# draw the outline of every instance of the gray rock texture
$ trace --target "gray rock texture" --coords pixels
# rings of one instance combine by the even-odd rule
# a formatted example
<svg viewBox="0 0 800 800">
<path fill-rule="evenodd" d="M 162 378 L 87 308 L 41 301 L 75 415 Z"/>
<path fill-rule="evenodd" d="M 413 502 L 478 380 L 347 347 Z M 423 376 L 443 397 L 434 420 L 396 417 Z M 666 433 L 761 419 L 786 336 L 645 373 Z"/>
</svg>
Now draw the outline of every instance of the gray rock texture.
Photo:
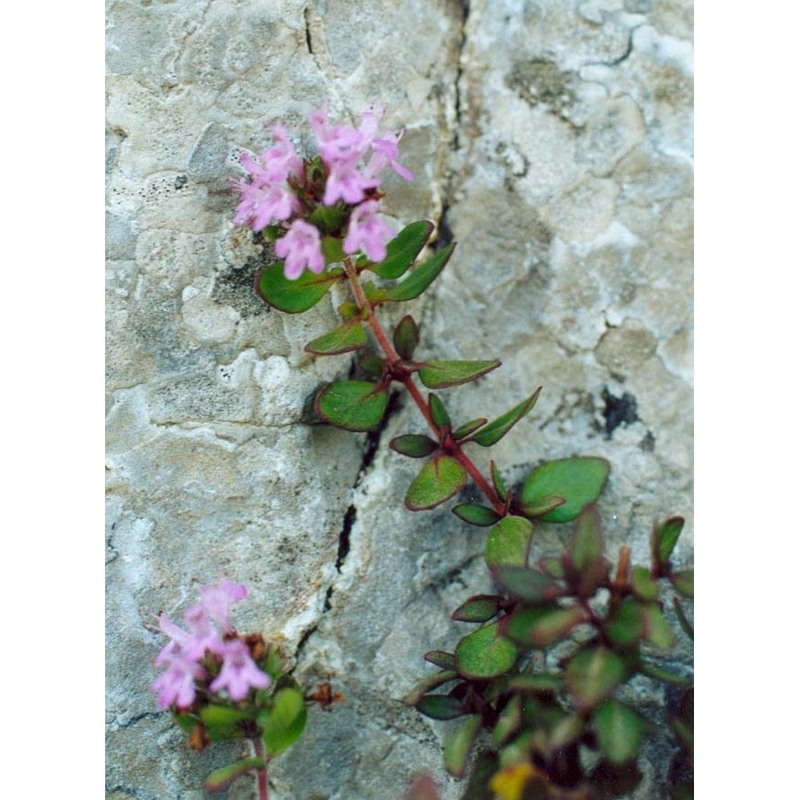
<svg viewBox="0 0 800 800">
<path fill-rule="evenodd" d="M 497 415 L 543 385 L 535 411 L 490 452 L 511 484 L 543 459 L 580 454 L 603 455 L 613 466 L 601 504 L 611 545 L 631 544 L 634 559 L 646 560 L 652 520 L 677 513 L 688 517 L 678 559 L 691 562 L 692 376 L 692 8 L 689 0 L 351 0 L 117 0 L 107 5 L 107 380 L 108 392 L 107 797 L 157 800 L 201 798 L 204 776 L 239 750 L 217 746 L 195 755 L 149 691 L 160 638 L 149 630 L 160 608 L 172 613 L 194 599 L 197 585 L 227 577 L 251 588 L 237 615 L 240 630 L 257 630 L 283 644 L 302 681 L 330 680 L 347 700 L 328 711 L 312 709 L 305 739 L 272 766 L 273 800 L 304 800 L 317 792 L 336 800 L 398 800 L 415 771 L 431 770 L 449 800 L 459 796 L 457 782 L 445 777 L 440 752 L 445 727 L 405 708 L 399 699 L 431 668 L 421 660 L 426 649 L 451 647 L 463 632 L 448 616 L 467 597 L 490 586 L 482 559 L 483 533 L 460 522 L 447 508 L 412 515 L 401 503 L 417 464 L 389 450 L 390 437 L 424 428 L 414 406 L 402 396 L 384 428 L 373 438 L 301 423 L 304 400 L 320 382 L 347 375 L 349 356 L 312 359 L 303 344 L 333 326 L 338 298 L 327 298 L 307 315 L 285 316 L 258 302 L 249 286 L 265 254 L 247 230 L 233 228 L 229 177 L 242 175 L 237 154 L 270 143 L 263 124 L 282 119 L 301 148 L 311 146 L 304 120 L 313 109 L 327 104 L 331 117 L 353 121 L 370 104 L 386 108 L 387 125 L 408 127 L 401 151 L 416 181 L 388 180 L 386 207 L 398 226 L 423 217 L 437 222 L 439 239 L 459 241 L 455 257 L 429 293 L 406 307 L 422 323 L 421 353 L 434 357 L 502 358 L 503 367 L 475 384 L 442 392 L 457 420 Z M 640 798 L 661 797 L 671 752 L 655 745 L 646 751 Z M 538 552 L 558 552 L 566 530 L 542 525 Z M 650 685 L 632 687 L 655 710 L 665 698 Z M 226 796 L 252 798 L 254 786 L 240 780 Z M 487 469 L 489 454 L 479 448 L 474 459 Z"/>
</svg>

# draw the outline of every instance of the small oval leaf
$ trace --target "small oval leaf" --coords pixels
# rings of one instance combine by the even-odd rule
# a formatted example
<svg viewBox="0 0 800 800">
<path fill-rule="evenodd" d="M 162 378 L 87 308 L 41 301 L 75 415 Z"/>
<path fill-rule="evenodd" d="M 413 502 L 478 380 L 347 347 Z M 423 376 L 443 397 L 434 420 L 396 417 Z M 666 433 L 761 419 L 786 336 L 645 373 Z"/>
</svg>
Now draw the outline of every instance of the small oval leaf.
<svg viewBox="0 0 800 800">
<path fill-rule="evenodd" d="M 368 342 L 368 337 L 360 320 L 354 320 L 327 333 L 313 340 L 305 346 L 306 352 L 317 355 L 334 355 L 360 349 L 366 346 Z"/>
<path fill-rule="evenodd" d="M 593 716 L 593 720 L 601 750 L 609 761 L 615 764 L 621 764 L 634 758 L 638 751 L 641 741 L 643 729 L 642 721 L 635 711 L 626 705 L 614 699 L 609 699 L 602 703 L 596 710 Z"/>
<path fill-rule="evenodd" d="M 220 768 L 212 772 L 205 781 L 205 786 L 208 792 L 213 793 L 217 793 L 222 791 L 227 788 L 234 780 L 250 771 L 264 766 L 265 762 L 262 758 L 254 757 L 248 757 L 240 760 L 225 767 Z"/>
<path fill-rule="evenodd" d="M 501 519 L 500 515 L 491 508 L 477 504 L 461 504 L 454 507 L 452 510 L 459 518 L 470 524 L 481 527 L 487 527 L 495 524 Z"/>
<path fill-rule="evenodd" d="M 476 595 L 470 598 L 453 612 L 451 617 L 454 621 L 475 622 L 481 623 L 489 620 L 496 616 L 503 604 L 504 598 L 500 596 L 483 594 L 485 595 Z"/>
<path fill-rule="evenodd" d="M 531 603 L 538 604 L 554 599 L 565 594 L 565 590 L 549 576 L 539 571 L 519 566 L 510 566 L 502 565 L 493 569 L 494 578 L 508 593 L 517 598 Z"/>
<path fill-rule="evenodd" d="M 670 580 L 677 591 L 686 597 L 693 598 L 694 594 L 693 589 L 693 585 L 694 569 L 686 569 L 670 575 Z"/>
<path fill-rule="evenodd" d="M 481 715 L 470 715 L 445 737 L 444 748 L 444 761 L 447 771 L 456 778 L 462 777 L 467 764 L 468 758 L 481 724 Z"/>
<path fill-rule="evenodd" d="M 566 685 L 580 707 L 591 708 L 610 695 L 625 678 L 625 665 L 621 658 L 604 646 L 589 648 L 578 653 L 568 663 L 565 673 Z"/>
<path fill-rule="evenodd" d="M 429 691 L 457 678 L 459 674 L 454 670 L 447 670 L 442 672 L 434 674 L 420 680 L 405 697 L 403 701 L 406 705 L 415 706 Z"/>
<path fill-rule="evenodd" d="M 444 268 L 449 260 L 456 244 L 452 243 L 434 253 L 427 261 L 412 270 L 405 279 L 388 290 L 385 295 L 385 300 L 396 301 L 407 301 L 418 297 L 438 276 Z"/>
<path fill-rule="evenodd" d="M 527 647 L 546 647 L 566 638 L 578 624 L 587 621 L 588 615 L 584 609 L 577 606 L 567 608 L 537 609 L 518 609 L 510 616 L 506 631 L 507 635 L 515 641 Z"/>
<path fill-rule="evenodd" d="M 450 720 L 464 715 L 465 713 L 462 703 L 458 698 L 447 695 L 429 695 L 422 698 L 415 706 L 419 712 L 433 719 L 440 720 Z"/>
<path fill-rule="evenodd" d="M 400 278 L 413 263 L 427 242 L 434 228 L 433 223 L 424 220 L 414 222 L 405 227 L 397 236 L 386 244 L 386 257 L 383 262 L 369 266 L 369 269 L 384 279 L 394 280 Z"/>
<path fill-rule="evenodd" d="M 683 529 L 685 521 L 682 517 L 676 516 L 670 518 L 654 527 L 651 539 L 651 547 L 654 561 L 658 566 L 663 568 L 667 566 L 671 555 Z"/>
<path fill-rule="evenodd" d="M 423 659 L 445 670 L 455 670 L 455 658 L 453 654 L 440 650 L 432 650 L 424 654 Z"/>
<path fill-rule="evenodd" d="M 482 426 L 488 421 L 486 418 L 476 418 L 465 423 L 452 432 L 453 438 L 460 440 L 465 438 Z"/>
<path fill-rule="evenodd" d="M 452 425 L 450 417 L 446 410 L 444 405 L 437 395 L 430 393 L 428 402 L 429 406 L 429 411 L 434 424 L 439 428 L 451 428 Z"/>
<path fill-rule="evenodd" d="M 284 262 L 278 262 L 264 268 L 256 278 L 255 289 L 259 297 L 271 306 L 288 313 L 299 313 L 309 310 L 321 300 L 335 282 L 345 278 L 344 271 L 340 268 L 317 274 L 306 269 L 296 280 L 289 279 L 284 275 Z"/>
<path fill-rule="evenodd" d="M 305 702 L 302 692 L 294 688 L 284 688 L 277 691 L 273 699 L 273 704 L 263 725 L 262 737 L 268 755 L 272 757 L 284 751 L 302 735 L 306 723 L 307 713 Z"/>
<path fill-rule="evenodd" d="M 566 502 L 548 513 L 540 516 L 542 520 L 552 522 L 567 522 L 575 519 L 586 505 L 597 499 L 608 477 L 609 464 L 605 459 L 596 457 L 575 457 L 546 462 L 533 470 L 524 483 L 521 494 L 522 504 L 528 506 L 535 505 L 544 498 L 563 497 Z"/>
<path fill-rule="evenodd" d="M 433 389 L 441 389 L 463 384 L 476 380 L 501 365 L 500 361 L 465 361 L 433 361 L 425 362 L 418 372 L 421 382 L 427 387 Z"/>
<path fill-rule="evenodd" d="M 389 394 L 386 388 L 367 381 L 340 381 L 329 384 L 318 393 L 314 402 L 314 410 L 324 420 L 336 426 L 352 431 L 368 431 L 378 426 L 382 420 L 388 404 Z"/>
<path fill-rule="evenodd" d="M 425 435 L 417 434 L 405 434 L 392 439 L 389 444 L 390 448 L 403 455 L 414 458 L 419 458 L 428 456 L 437 450 L 439 446 L 437 442 Z"/>
<path fill-rule="evenodd" d="M 394 346 L 398 354 L 402 359 L 409 360 L 412 358 L 419 341 L 419 329 L 415 321 L 410 315 L 405 315 L 395 328 L 393 334 L 393 340 Z"/>
<path fill-rule="evenodd" d="M 491 446 L 501 439 L 534 407 L 541 391 L 540 386 L 531 396 L 491 422 L 478 433 L 473 436 L 471 440 L 484 447 Z"/>
<path fill-rule="evenodd" d="M 460 491 L 466 483 L 468 475 L 465 469 L 455 458 L 445 455 L 440 455 L 425 465 L 409 487 L 405 500 L 406 506 L 413 511 L 423 510 L 432 508 L 442 503 Z"/>
<path fill-rule="evenodd" d="M 495 622 L 462 638 L 457 647 L 455 652 L 457 669 L 462 676 L 475 679 L 493 678 L 508 672 L 515 664 L 517 656 L 516 646 L 508 639 L 499 633 L 499 622 Z"/>
<path fill-rule="evenodd" d="M 487 566 L 491 568 L 503 565 L 525 566 L 527 563 L 533 529 L 532 523 L 524 517 L 510 515 L 501 519 L 499 523 L 492 528 L 487 537 L 484 554 Z"/>
</svg>

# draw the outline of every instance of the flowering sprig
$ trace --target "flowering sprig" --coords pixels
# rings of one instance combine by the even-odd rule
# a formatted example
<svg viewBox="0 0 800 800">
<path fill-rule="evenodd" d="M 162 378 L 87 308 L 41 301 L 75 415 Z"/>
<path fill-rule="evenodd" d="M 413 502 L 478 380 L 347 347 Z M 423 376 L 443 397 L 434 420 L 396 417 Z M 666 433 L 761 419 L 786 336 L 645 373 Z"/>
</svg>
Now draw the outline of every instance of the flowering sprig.
<svg viewBox="0 0 800 800">
<path fill-rule="evenodd" d="M 285 260 L 285 276 L 290 279 L 297 279 L 306 268 L 315 273 L 321 273 L 325 266 L 322 243 L 323 236 L 345 232 L 344 253 L 353 254 L 362 248 L 373 261 L 384 260 L 387 242 L 395 233 L 378 216 L 380 209 L 380 174 L 390 168 L 406 180 L 413 180 L 413 174 L 398 161 L 400 140 L 404 132 L 379 131 L 380 116 L 371 108 L 363 113 L 358 128 L 345 125 L 329 126 L 325 110 L 314 111 L 309 120 L 319 148 L 317 160 L 301 160 L 289 140 L 285 128 L 279 124 L 271 126 L 276 144 L 255 159 L 246 153 L 241 156 L 241 163 L 249 174 L 249 180 L 241 179 L 233 185 L 241 198 L 234 217 L 234 224 L 249 225 L 257 232 L 270 228 L 277 254 Z"/>
<path fill-rule="evenodd" d="M 231 617 L 231 606 L 248 596 L 244 585 L 224 580 L 219 583 L 200 587 L 200 602 L 187 608 L 182 615 L 187 628 L 179 627 L 164 611 L 159 614 L 158 629 L 170 639 L 155 659 L 156 666 L 166 668 L 150 686 L 157 694 L 158 707 L 171 709 L 179 726 L 189 733 L 189 745 L 199 751 L 211 742 L 247 738 L 252 741 L 255 755 L 213 772 L 205 784 L 210 791 L 218 791 L 243 774 L 256 772 L 261 800 L 268 797 L 267 768 L 269 760 L 287 748 L 302 734 L 306 719 L 305 697 L 296 681 L 285 673 L 282 657 L 277 649 L 267 644 L 259 634 L 241 635 L 236 632 Z"/>
<path fill-rule="evenodd" d="M 671 517 L 653 529 L 651 567 L 630 566 L 630 548 L 622 547 L 614 577 L 605 554 L 602 527 L 596 505 L 611 468 L 605 459 L 594 457 L 565 458 L 542 463 L 514 491 L 507 488 L 500 468 L 491 460 L 487 477 L 466 449 L 492 447 L 528 415 L 537 402 L 540 388 L 491 422 L 486 416 L 455 424 L 437 391 L 474 381 L 500 366 L 499 360 L 418 360 L 419 326 L 410 314 L 402 318 L 389 336 L 375 313 L 385 304 L 414 300 L 436 280 L 453 253 L 454 244 L 437 249 L 426 261 L 415 263 L 433 235 L 433 223 L 418 220 L 395 236 L 380 216 L 379 174 L 390 167 L 406 180 L 414 177 L 398 162 L 400 133 L 378 134 L 378 118 L 371 110 L 363 114 L 359 127 L 330 126 L 322 110 L 310 116 L 320 153 L 298 169 L 281 128 L 277 146 L 260 157 L 257 170 L 243 157 L 253 179 L 237 188 L 242 196 L 235 220 L 269 232 L 282 263 L 268 263 L 256 277 L 256 291 L 270 306 L 292 314 L 310 310 L 336 284 L 348 284 L 354 299 L 339 306 L 342 324 L 305 345 L 307 352 L 319 356 L 356 352 L 355 377 L 320 386 L 313 399 L 313 420 L 353 431 L 375 431 L 386 418 L 391 384 L 403 385 L 420 412 L 428 431 L 397 436 L 388 444 L 393 451 L 424 462 L 406 492 L 405 503 L 412 512 L 435 508 L 459 493 L 471 479 L 485 502 L 460 503 L 452 509 L 463 522 L 488 529 L 484 555 L 497 594 L 472 596 L 453 613 L 453 620 L 480 624 L 478 629 L 462 637 L 454 653 L 433 650 L 424 656 L 441 670 L 420 683 L 406 700 L 432 719 L 462 719 L 445 743 L 445 765 L 455 777 L 464 774 L 483 729 L 492 735 L 476 762 L 466 795 L 477 800 L 592 797 L 611 783 L 636 784 L 635 758 L 647 725 L 634 709 L 615 696 L 619 688 L 639 674 L 677 686 L 689 682 L 688 674 L 663 668 L 657 659 L 675 640 L 660 594 L 670 595 L 681 626 L 692 635 L 680 598 L 693 597 L 693 569 L 674 569 L 670 558 L 683 526 L 682 517 Z M 541 523 L 576 523 L 571 543 L 559 557 L 532 559 L 535 526 Z M 564 659 L 554 668 L 536 662 L 535 651 L 557 645 Z M 683 745 L 690 748 L 691 722 L 670 721 Z M 253 184 L 264 191 L 263 205 L 252 204 Z M 281 175 L 280 193 L 261 175 Z M 446 695 L 434 691 L 445 684 L 455 684 Z M 366 272 L 378 279 L 361 282 Z M 598 765 L 587 775 L 586 763 Z"/>
</svg>

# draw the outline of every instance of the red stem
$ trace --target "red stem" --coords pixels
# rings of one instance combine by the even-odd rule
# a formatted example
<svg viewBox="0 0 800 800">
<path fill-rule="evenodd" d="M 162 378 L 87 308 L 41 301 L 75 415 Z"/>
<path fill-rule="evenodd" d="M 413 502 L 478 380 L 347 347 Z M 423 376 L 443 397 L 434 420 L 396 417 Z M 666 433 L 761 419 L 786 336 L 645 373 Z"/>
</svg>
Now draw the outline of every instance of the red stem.
<svg viewBox="0 0 800 800">
<path fill-rule="evenodd" d="M 254 738 L 255 755 L 264 760 L 264 766 L 257 768 L 257 776 L 259 796 L 259 800 L 269 800 L 269 796 L 267 770 L 267 757 L 263 741 L 260 736 Z"/>
<path fill-rule="evenodd" d="M 367 298 L 360 283 L 357 271 L 349 256 L 344 258 L 343 265 L 357 304 L 362 313 L 366 315 L 366 320 L 391 367 L 401 360 L 376 316 L 372 305 Z M 457 442 L 452 442 L 448 451 L 466 470 L 489 502 L 500 515 L 505 514 L 506 507 L 490 484 Z M 441 431 L 432 419 L 428 405 L 411 375 L 406 375 L 401 381 L 411 396 L 425 420 L 437 439 L 441 438 Z"/>
</svg>

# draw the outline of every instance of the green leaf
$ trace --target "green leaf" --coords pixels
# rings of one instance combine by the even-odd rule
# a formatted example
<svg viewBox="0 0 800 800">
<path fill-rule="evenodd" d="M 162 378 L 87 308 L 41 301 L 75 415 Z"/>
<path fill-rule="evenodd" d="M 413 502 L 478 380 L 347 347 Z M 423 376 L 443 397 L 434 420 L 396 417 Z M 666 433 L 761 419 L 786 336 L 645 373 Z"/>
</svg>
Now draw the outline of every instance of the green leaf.
<svg viewBox="0 0 800 800">
<path fill-rule="evenodd" d="M 451 617 L 454 621 L 475 622 L 481 623 L 489 620 L 498 614 L 503 603 L 504 599 L 500 596 L 483 594 L 473 596 L 466 601 L 453 612 Z"/>
<path fill-rule="evenodd" d="M 314 402 L 314 410 L 323 419 L 333 425 L 352 431 L 370 431 L 381 423 L 388 404 L 389 395 L 388 389 L 367 381 L 354 380 L 330 383 L 318 393 Z"/>
<path fill-rule="evenodd" d="M 457 698 L 447 695 L 426 695 L 416 705 L 416 709 L 421 713 L 433 719 L 440 720 L 447 720 L 456 718 L 465 714 L 462 702 Z"/>
<path fill-rule="evenodd" d="M 426 221 L 417 221 L 407 226 L 393 239 L 386 246 L 387 255 L 383 262 L 367 267 L 384 279 L 394 280 L 402 276 L 413 263 L 429 239 L 434 227 L 433 223 Z"/>
<path fill-rule="evenodd" d="M 476 418 L 458 427 L 452 434 L 454 439 L 459 440 L 464 439 L 476 430 L 486 424 L 487 420 L 486 418 Z"/>
<path fill-rule="evenodd" d="M 321 239 L 321 248 L 325 261 L 326 265 L 343 262 L 345 256 L 343 249 L 343 244 L 342 239 L 334 237 L 327 236 Z"/>
<path fill-rule="evenodd" d="M 484 554 L 487 566 L 491 568 L 503 565 L 523 566 L 527 564 L 533 530 L 533 526 L 531 522 L 523 517 L 510 515 L 501 519 L 499 523 L 492 528 L 487 537 Z"/>
<path fill-rule="evenodd" d="M 543 557 L 537 562 L 539 567 L 545 574 L 557 580 L 563 580 L 565 576 L 564 564 L 562 558 L 555 556 Z"/>
<path fill-rule="evenodd" d="M 606 633 L 612 643 L 623 647 L 633 644 L 642 636 L 644 624 L 640 604 L 631 596 L 624 598 L 612 614 L 606 627 Z"/>
<path fill-rule="evenodd" d="M 205 782 L 205 787 L 208 792 L 213 793 L 217 793 L 222 791 L 228 787 L 234 780 L 250 771 L 264 766 L 264 759 L 256 757 L 248 757 L 222 768 L 213 771 L 208 777 Z"/>
<path fill-rule="evenodd" d="M 259 721 L 262 725 L 262 738 L 269 756 L 273 757 L 284 751 L 301 736 L 305 727 L 307 715 L 305 702 L 302 692 L 293 688 L 284 688 L 278 690 L 274 696 L 272 708 L 267 712 L 265 721 L 260 717 Z"/>
<path fill-rule="evenodd" d="M 540 386 L 531 396 L 491 422 L 471 439 L 478 444 L 485 447 L 491 446 L 501 439 L 534 407 L 541 391 Z"/>
<path fill-rule="evenodd" d="M 419 329 L 415 321 L 410 315 L 405 315 L 395 328 L 393 334 L 393 341 L 395 349 L 401 358 L 407 360 L 411 359 L 419 341 Z"/>
<path fill-rule="evenodd" d="M 414 458 L 426 457 L 437 450 L 439 446 L 437 442 L 425 435 L 417 434 L 405 434 L 392 439 L 389 444 L 390 448 L 403 455 Z"/>
<path fill-rule="evenodd" d="M 529 518 L 540 518 L 558 508 L 566 503 L 566 498 L 558 496 L 547 496 L 536 499 L 538 500 L 534 503 L 521 506 L 521 511 Z"/>
<path fill-rule="evenodd" d="M 241 723 L 253 720 L 253 712 L 212 704 L 204 706 L 200 711 L 199 715 L 208 736 L 213 741 L 220 741 L 243 738 L 245 733 Z"/>
<path fill-rule="evenodd" d="M 673 597 L 673 606 L 676 612 L 680 625 L 688 637 L 692 640 L 694 639 L 694 635 L 693 628 L 682 606 L 677 597 Z"/>
<path fill-rule="evenodd" d="M 522 719 L 522 698 L 519 694 L 511 698 L 499 715 L 492 732 L 492 741 L 495 747 L 499 747 L 504 743 L 519 730 Z"/>
<path fill-rule="evenodd" d="M 456 649 L 456 662 L 459 673 L 464 677 L 476 679 L 492 678 L 506 673 L 513 667 L 517 657 L 517 649 L 511 641 L 499 633 L 499 622 L 495 622 L 462 638 Z"/>
<path fill-rule="evenodd" d="M 686 597 L 693 598 L 694 594 L 693 589 L 693 585 L 694 569 L 686 569 L 670 575 L 670 580 L 677 591 Z"/>
<path fill-rule="evenodd" d="M 563 687 L 563 676 L 559 673 L 541 673 L 532 675 L 522 675 L 512 678 L 508 685 L 509 689 L 518 692 L 543 693 L 545 694 L 560 691 Z"/>
<path fill-rule="evenodd" d="M 418 297 L 438 276 L 444 268 L 452 254 L 456 243 L 451 243 L 435 253 L 426 261 L 412 270 L 405 279 L 388 290 L 385 295 L 385 299 L 391 301 L 407 301 Z"/>
<path fill-rule="evenodd" d="M 181 713 L 173 713 L 172 716 L 177 725 L 186 733 L 191 733 L 199 723 L 199 719 L 193 715 Z"/>
<path fill-rule="evenodd" d="M 598 560 L 603 558 L 603 536 L 599 512 L 595 504 L 591 503 L 579 514 L 568 551 L 577 570 L 581 572 L 594 566 Z"/>
<path fill-rule="evenodd" d="M 674 643 L 675 635 L 673 630 L 664 616 L 658 604 L 654 603 L 644 603 L 640 605 L 643 622 L 643 635 L 645 640 L 657 648 L 664 649 L 671 647 Z"/>
<path fill-rule="evenodd" d="M 547 514 L 540 516 L 542 520 L 552 522 L 567 522 L 576 518 L 587 504 L 596 501 L 606 481 L 609 470 L 609 464 L 605 459 L 596 457 L 575 457 L 546 462 L 533 470 L 523 485 L 521 499 L 523 506 L 534 506 L 546 498 L 561 497 L 566 499 L 565 503 Z"/>
<path fill-rule="evenodd" d="M 574 656 L 566 666 L 565 677 L 567 687 L 581 708 L 591 708 L 610 695 L 625 678 L 625 664 L 621 658 L 603 646 L 587 648 Z"/>
<path fill-rule="evenodd" d="M 410 692 L 404 697 L 403 701 L 406 705 L 415 706 L 429 691 L 457 678 L 459 674 L 454 670 L 446 670 L 426 677 L 417 682 Z"/>
<path fill-rule="evenodd" d="M 467 482 L 468 475 L 464 467 L 453 457 L 440 454 L 431 461 L 425 464 L 408 489 L 405 500 L 405 504 L 412 512 L 432 508 L 442 503 L 460 491 Z"/>
<path fill-rule="evenodd" d="M 439 428 L 452 428 L 451 420 L 442 402 L 436 394 L 429 393 L 429 410 L 434 423 Z"/>
<path fill-rule="evenodd" d="M 577 606 L 567 608 L 541 609 L 518 609 L 510 616 L 506 630 L 507 635 L 515 641 L 527 647 L 546 647 L 566 638 L 577 625 L 587 621 L 588 615 L 584 609 Z"/>
<path fill-rule="evenodd" d="M 491 361 L 464 361 L 433 361 L 425 362 L 418 372 L 421 382 L 427 387 L 433 389 L 441 389 L 467 383 L 477 379 L 500 366 L 501 362 L 497 360 Z"/>
<path fill-rule="evenodd" d="M 344 217 L 345 209 L 340 203 L 332 206 L 318 205 L 309 216 L 308 221 L 313 225 L 319 229 L 322 234 L 329 234 L 335 232 L 340 226 Z M 323 242 L 329 237 L 324 237 Z"/>
<path fill-rule="evenodd" d="M 547 575 L 539 571 L 518 566 L 508 566 L 503 565 L 493 568 L 494 579 L 511 595 L 528 602 L 537 604 L 551 600 L 563 595 L 566 591 Z"/>
<path fill-rule="evenodd" d="M 423 657 L 426 661 L 446 670 L 455 670 L 455 658 L 453 654 L 440 650 L 433 650 L 425 653 Z"/>
<path fill-rule="evenodd" d="M 469 754 L 481 725 L 481 715 L 470 715 L 445 737 L 444 748 L 444 761 L 447 771 L 456 778 L 462 777 L 467 764 Z"/>
<path fill-rule="evenodd" d="M 459 518 L 470 524 L 481 527 L 485 527 L 493 525 L 498 522 L 501 518 L 494 510 L 488 507 L 477 504 L 461 504 L 454 507 L 452 510 Z"/>
<path fill-rule="evenodd" d="M 490 463 L 490 471 L 494 487 L 500 499 L 504 502 L 506 502 L 508 498 L 508 493 L 504 482 L 501 476 L 498 468 L 493 459 Z"/>
<path fill-rule="evenodd" d="M 657 665 L 647 662 L 642 661 L 638 666 L 638 670 L 643 674 L 655 680 L 675 685 L 686 685 L 692 683 L 692 678 L 672 671 Z"/>
<path fill-rule="evenodd" d="M 655 564 L 662 568 L 666 566 L 683 529 L 685 521 L 683 517 L 677 516 L 668 519 L 662 523 L 655 526 L 651 538 L 651 548 Z"/>
<path fill-rule="evenodd" d="M 634 566 L 631 572 L 631 582 L 635 595 L 642 600 L 647 601 L 653 601 L 657 599 L 659 592 L 658 582 L 647 568 L 639 566 Z"/>
<path fill-rule="evenodd" d="M 308 310 L 318 303 L 336 281 L 341 280 L 345 277 L 342 269 L 338 268 L 319 274 L 306 270 L 295 280 L 285 278 L 283 262 L 278 262 L 264 268 L 259 274 L 256 281 L 256 292 L 265 302 L 279 310 L 289 313 L 300 313 Z"/>
<path fill-rule="evenodd" d="M 643 729 L 642 721 L 635 711 L 626 705 L 614 699 L 609 699 L 602 703 L 596 710 L 593 716 L 593 720 L 600 747 L 606 758 L 614 764 L 621 764 L 634 758 L 638 752 L 641 741 Z"/>
<path fill-rule="evenodd" d="M 368 342 L 367 334 L 360 320 L 354 320 L 327 333 L 315 339 L 305 346 L 305 351 L 317 355 L 334 355 L 360 349 L 366 346 Z"/>
<path fill-rule="evenodd" d="M 584 724 L 584 720 L 579 714 L 575 714 L 566 716 L 554 725 L 550 732 L 549 741 L 549 746 L 554 750 L 560 750 L 576 741 L 583 734 Z"/>
</svg>

